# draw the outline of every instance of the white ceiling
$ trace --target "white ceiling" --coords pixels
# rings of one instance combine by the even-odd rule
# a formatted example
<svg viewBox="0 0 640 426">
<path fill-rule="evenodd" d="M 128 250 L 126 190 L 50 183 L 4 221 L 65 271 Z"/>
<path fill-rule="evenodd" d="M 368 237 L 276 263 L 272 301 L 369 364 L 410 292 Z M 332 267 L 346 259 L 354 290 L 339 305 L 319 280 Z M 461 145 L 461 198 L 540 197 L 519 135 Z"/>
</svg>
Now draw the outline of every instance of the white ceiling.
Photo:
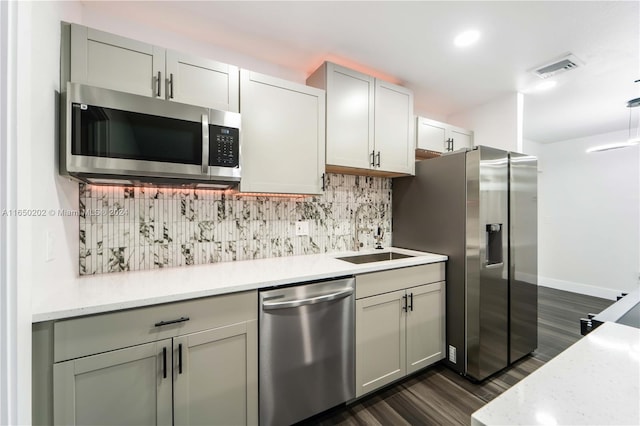
<svg viewBox="0 0 640 426">
<path fill-rule="evenodd" d="M 212 44 L 307 75 L 326 59 L 352 66 L 358 66 L 413 88 L 417 113 L 442 117 L 480 105 L 515 91 L 525 92 L 524 138 L 542 142 L 552 142 L 628 128 L 629 113 L 625 101 L 640 96 L 640 83 L 633 83 L 640 75 L 640 1 L 463 2 L 400 1 L 310 2 L 180 1 L 176 2 L 86 2 L 85 7 L 158 26 L 187 37 Z M 570 51 L 584 62 L 584 66 L 556 77 L 559 86 L 549 92 L 528 93 L 533 84 L 542 81 L 528 71 Z M 482 33 L 479 44 L 465 49 L 454 48 L 453 39 L 459 32 L 473 27 Z"/>
</svg>

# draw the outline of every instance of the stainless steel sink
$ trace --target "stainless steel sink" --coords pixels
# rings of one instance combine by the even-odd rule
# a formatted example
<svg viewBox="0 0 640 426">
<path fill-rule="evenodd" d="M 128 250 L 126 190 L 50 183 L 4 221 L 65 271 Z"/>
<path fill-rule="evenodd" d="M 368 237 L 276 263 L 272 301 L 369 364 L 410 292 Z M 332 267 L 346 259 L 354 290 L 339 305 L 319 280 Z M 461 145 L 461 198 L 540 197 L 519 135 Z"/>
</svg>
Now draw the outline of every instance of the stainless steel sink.
<svg viewBox="0 0 640 426">
<path fill-rule="evenodd" d="M 406 258 L 413 257 L 415 256 L 394 252 L 380 252 L 382 253 L 377 253 L 357 255 L 337 258 L 337 259 L 349 262 L 354 264 L 358 264 L 374 262 L 385 261 Z"/>
</svg>

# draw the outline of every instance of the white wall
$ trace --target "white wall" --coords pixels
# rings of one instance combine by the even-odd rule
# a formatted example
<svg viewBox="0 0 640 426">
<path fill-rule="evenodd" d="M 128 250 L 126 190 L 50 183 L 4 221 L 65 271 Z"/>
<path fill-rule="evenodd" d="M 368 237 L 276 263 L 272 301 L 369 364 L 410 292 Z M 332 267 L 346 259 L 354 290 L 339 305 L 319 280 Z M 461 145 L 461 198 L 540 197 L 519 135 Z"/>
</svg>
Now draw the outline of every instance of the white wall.
<svg viewBox="0 0 640 426">
<path fill-rule="evenodd" d="M 541 151 L 544 145 L 532 140 L 524 139 L 523 142 L 523 153 L 531 155 L 538 157 L 538 166 L 540 170 L 540 159 Z"/>
<path fill-rule="evenodd" d="M 445 122 L 474 131 L 474 145 L 483 145 L 511 151 L 521 151 L 522 130 L 522 95 L 518 93 L 511 93 L 488 103 L 466 111 L 450 115 Z"/>
<path fill-rule="evenodd" d="M 17 123 L 16 151 L 17 208 L 33 212 L 38 210 L 46 212 L 44 216 L 22 216 L 17 219 L 17 298 L 16 305 L 18 322 L 16 350 L 19 354 L 17 365 L 17 387 L 15 396 L 17 400 L 18 424 L 30 424 L 31 416 L 31 308 L 32 299 L 46 296 L 49 292 L 58 291 L 51 284 L 53 276 L 57 280 L 76 277 L 78 264 L 77 221 L 72 218 L 63 218 L 57 215 L 58 209 L 78 209 L 78 185 L 58 176 L 55 158 L 58 126 L 57 110 L 59 82 L 60 19 L 79 19 L 81 8 L 78 2 L 18 2 L 17 75 L 16 83 L 18 95 L 15 107 Z M 54 260 L 45 261 L 45 236 L 49 232 Z"/>
<path fill-rule="evenodd" d="M 637 287 L 640 268 L 640 165 L 639 147 L 586 154 L 585 150 L 592 146 L 626 140 L 627 132 L 622 131 L 538 146 L 540 160 L 539 193 L 539 284 L 546 286 L 612 299 L 622 291 L 628 292 Z M 535 147 L 535 143 L 528 141 L 527 146 Z"/>
<path fill-rule="evenodd" d="M 60 75 L 60 20 L 79 19 L 82 10 L 78 2 L 40 2 L 31 4 L 31 40 L 30 61 L 21 72 L 21 77 L 30 82 L 27 91 L 22 93 L 25 103 L 25 127 L 30 133 L 21 140 L 18 161 L 21 167 L 19 183 L 19 203 L 22 208 L 45 210 L 47 216 L 22 219 L 20 252 L 21 266 L 24 282 L 31 282 L 34 297 L 46 296 L 52 289 L 49 283 L 52 276 L 61 281 L 76 277 L 78 268 L 78 218 L 58 215 L 58 209 L 78 210 L 78 184 L 58 175 L 57 167 L 58 119 L 58 98 Z M 53 260 L 46 261 L 47 233 L 52 246 Z"/>
<path fill-rule="evenodd" d="M 0 214 L 0 425 L 18 423 L 18 402 L 16 397 L 18 393 L 18 329 L 17 294 L 18 288 L 16 278 L 16 217 Z M 15 156 L 17 120 L 13 112 L 16 106 L 16 68 L 17 8 L 16 3 L 0 2 L 0 209 L 3 214 L 7 210 L 16 208 L 16 195 Z"/>
</svg>

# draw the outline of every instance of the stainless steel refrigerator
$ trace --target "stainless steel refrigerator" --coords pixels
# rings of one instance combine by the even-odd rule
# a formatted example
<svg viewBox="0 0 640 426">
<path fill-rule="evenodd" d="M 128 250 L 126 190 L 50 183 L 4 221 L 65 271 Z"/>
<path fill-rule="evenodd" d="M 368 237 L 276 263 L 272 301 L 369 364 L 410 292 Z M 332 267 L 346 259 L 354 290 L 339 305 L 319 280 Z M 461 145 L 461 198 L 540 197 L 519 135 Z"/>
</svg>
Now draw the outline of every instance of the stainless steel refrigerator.
<svg viewBox="0 0 640 426">
<path fill-rule="evenodd" d="M 536 349 L 537 345 L 537 162 L 536 157 L 480 146 L 472 150 L 456 152 L 416 163 L 415 177 L 397 178 L 393 182 L 392 246 L 445 254 L 449 257 L 446 267 L 446 313 L 447 365 L 471 379 L 482 380 L 502 369 Z"/>
</svg>

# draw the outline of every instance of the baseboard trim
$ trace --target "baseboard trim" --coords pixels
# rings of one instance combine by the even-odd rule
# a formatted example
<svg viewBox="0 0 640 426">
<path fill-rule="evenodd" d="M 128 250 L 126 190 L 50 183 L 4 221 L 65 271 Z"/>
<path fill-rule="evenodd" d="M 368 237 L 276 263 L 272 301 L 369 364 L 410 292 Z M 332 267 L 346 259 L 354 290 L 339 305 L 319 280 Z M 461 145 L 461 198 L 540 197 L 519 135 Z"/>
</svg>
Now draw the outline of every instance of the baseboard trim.
<svg viewBox="0 0 640 426">
<path fill-rule="evenodd" d="M 616 297 L 622 293 L 622 290 L 608 289 L 585 284 L 545 277 L 541 276 L 538 276 L 538 285 L 551 288 L 587 295 L 612 300 L 616 300 Z"/>
</svg>

